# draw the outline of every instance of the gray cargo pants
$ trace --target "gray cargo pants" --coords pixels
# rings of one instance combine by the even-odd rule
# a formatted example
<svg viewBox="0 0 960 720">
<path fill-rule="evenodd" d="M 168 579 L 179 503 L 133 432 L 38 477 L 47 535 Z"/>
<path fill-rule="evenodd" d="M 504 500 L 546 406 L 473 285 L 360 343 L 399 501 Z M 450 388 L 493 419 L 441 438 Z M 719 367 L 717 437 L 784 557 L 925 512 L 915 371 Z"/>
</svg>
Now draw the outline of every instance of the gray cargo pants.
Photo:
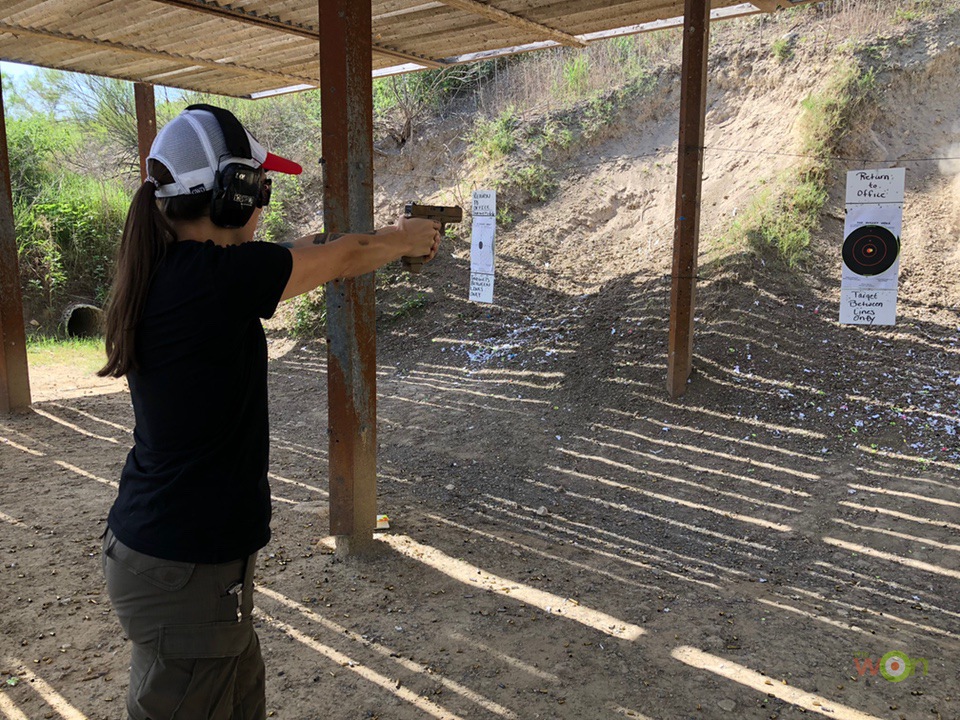
<svg viewBox="0 0 960 720">
<path fill-rule="evenodd" d="M 252 580 L 256 554 L 244 560 L 212 565 L 167 561 L 139 553 L 121 544 L 109 529 L 104 537 L 102 559 L 110 600 L 126 635 L 132 642 L 131 672 L 127 701 L 129 720 L 262 720 L 266 719 L 264 688 L 265 673 L 258 639 L 252 625 Z"/>
</svg>

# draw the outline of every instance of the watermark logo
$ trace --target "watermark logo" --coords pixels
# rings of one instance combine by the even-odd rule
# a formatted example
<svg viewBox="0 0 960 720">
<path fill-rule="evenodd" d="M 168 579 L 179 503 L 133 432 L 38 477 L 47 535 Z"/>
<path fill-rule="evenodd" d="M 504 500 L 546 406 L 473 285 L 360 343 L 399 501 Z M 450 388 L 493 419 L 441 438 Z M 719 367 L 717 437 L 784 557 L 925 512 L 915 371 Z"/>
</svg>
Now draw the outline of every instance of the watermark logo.
<svg viewBox="0 0 960 720">
<path fill-rule="evenodd" d="M 857 653 L 854 657 L 854 665 L 860 677 L 864 677 L 868 674 L 875 676 L 879 673 L 882 677 L 891 682 L 900 682 L 915 674 L 919 666 L 924 676 L 928 674 L 928 660 L 921 658 L 911 658 L 901 651 L 891 651 L 882 656 L 879 660 L 870 657 L 868 653 Z"/>
</svg>

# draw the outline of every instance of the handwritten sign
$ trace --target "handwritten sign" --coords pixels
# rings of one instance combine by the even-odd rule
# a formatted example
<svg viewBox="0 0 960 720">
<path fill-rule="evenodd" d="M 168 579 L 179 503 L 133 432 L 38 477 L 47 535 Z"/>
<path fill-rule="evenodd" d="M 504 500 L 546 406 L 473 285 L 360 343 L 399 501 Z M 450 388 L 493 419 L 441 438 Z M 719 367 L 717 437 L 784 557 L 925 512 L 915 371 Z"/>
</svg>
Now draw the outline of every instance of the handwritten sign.
<svg viewBox="0 0 960 720">
<path fill-rule="evenodd" d="M 478 273 L 472 273 L 470 285 L 470 301 L 484 303 L 493 303 L 494 274 Z"/>
<path fill-rule="evenodd" d="M 494 274 L 495 269 L 496 215 L 496 192 L 492 190 L 478 190 L 473 193 L 472 204 L 473 213 L 471 251 L 471 278 L 469 299 L 474 302 L 493 303 Z"/>
<path fill-rule="evenodd" d="M 472 201 L 472 215 L 475 217 L 479 216 L 496 217 L 496 191 L 492 190 L 478 190 L 473 192 Z"/>
<path fill-rule="evenodd" d="M 847 190 L 846 201 L 847 205 L 858 204 L 896 203 L 902 204 L 904 200 L 905 174 L 905 168 L 893 168 L 880 170 L 861 170 L 849 171 L 847 175 Z"/>
<path fill-rule="evenodd" d="M 897 290 L 867 290 L 844 288 L 841 292 L 840 320 L 841 324 L 875 325 L 894 325 L 896 320 Z"/>
</svg>

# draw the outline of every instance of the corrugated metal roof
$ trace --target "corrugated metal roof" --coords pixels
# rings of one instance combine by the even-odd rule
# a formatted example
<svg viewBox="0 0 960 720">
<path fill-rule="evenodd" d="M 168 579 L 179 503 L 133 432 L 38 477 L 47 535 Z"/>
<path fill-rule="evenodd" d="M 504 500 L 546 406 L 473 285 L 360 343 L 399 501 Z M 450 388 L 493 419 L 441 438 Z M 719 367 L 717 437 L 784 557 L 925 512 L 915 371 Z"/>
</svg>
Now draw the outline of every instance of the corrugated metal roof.
<svg viewBox="0 0 960 720">
<path fill-rule="evenodd" d="M 199 0 L 0 0 L 0 59 L 136 81 L 242 97 L 258 97 L 319 86 L 319 37 L 317 0 L 235 0 L 229 3 Z M 610 34 L 627 34 L 660 27 L 683 14 L 684 0 L 373 0 L 373 70 L 379 75 L 458 64 L 474 60 L 558 45 L 580 47 Z M 808 0 L 713 0 L 714 15 L 747 14 L 812 1 Z"/>
</svg>

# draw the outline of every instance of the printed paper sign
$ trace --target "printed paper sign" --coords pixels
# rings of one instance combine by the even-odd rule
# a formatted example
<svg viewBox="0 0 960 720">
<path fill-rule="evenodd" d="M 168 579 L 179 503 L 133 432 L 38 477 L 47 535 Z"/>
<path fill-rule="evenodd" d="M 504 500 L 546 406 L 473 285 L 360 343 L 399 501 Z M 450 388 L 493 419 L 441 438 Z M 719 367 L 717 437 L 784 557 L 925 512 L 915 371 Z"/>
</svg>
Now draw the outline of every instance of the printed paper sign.
<svg viewBox="0 0 960 720">
<path fill-rule="evenodd" d="M 855 229 L 864 225 L 877 225 L 888 228 L 892 234 L 898 238 L 902 235 L 902 204 L 888 204 L 884 205 L 855 205 L 847 209 L 844 226 L 844 238 L 848 237 Z"/>
<path fill-rule="evenodd" d="M 848 209 L 845 225 L 844 243 L 842 247 L 842 284 L 843 288 L 864 289 L 869 288 L 895 290 L 898 285 L 900 246 L 900 237 L 902 226 L 902 205 L 891 204 L 878 206 L 870 205 L 852 206 Z"/>
<path fill-rule="evenodd" d="M 840 323 L 845 324 L 874 325 L 894 325 L 896 317 L 897 290 L 860 290 L 844 287 L 841 292 Z"/>
<path fill-rule="evenodd" d="M 474 216 L 472 227 L 471 262 L 471 272 L 493 274 L 495 259 L 495 240 L 496 222 L 494 217 L 482 216 Z"/>
</svg>

